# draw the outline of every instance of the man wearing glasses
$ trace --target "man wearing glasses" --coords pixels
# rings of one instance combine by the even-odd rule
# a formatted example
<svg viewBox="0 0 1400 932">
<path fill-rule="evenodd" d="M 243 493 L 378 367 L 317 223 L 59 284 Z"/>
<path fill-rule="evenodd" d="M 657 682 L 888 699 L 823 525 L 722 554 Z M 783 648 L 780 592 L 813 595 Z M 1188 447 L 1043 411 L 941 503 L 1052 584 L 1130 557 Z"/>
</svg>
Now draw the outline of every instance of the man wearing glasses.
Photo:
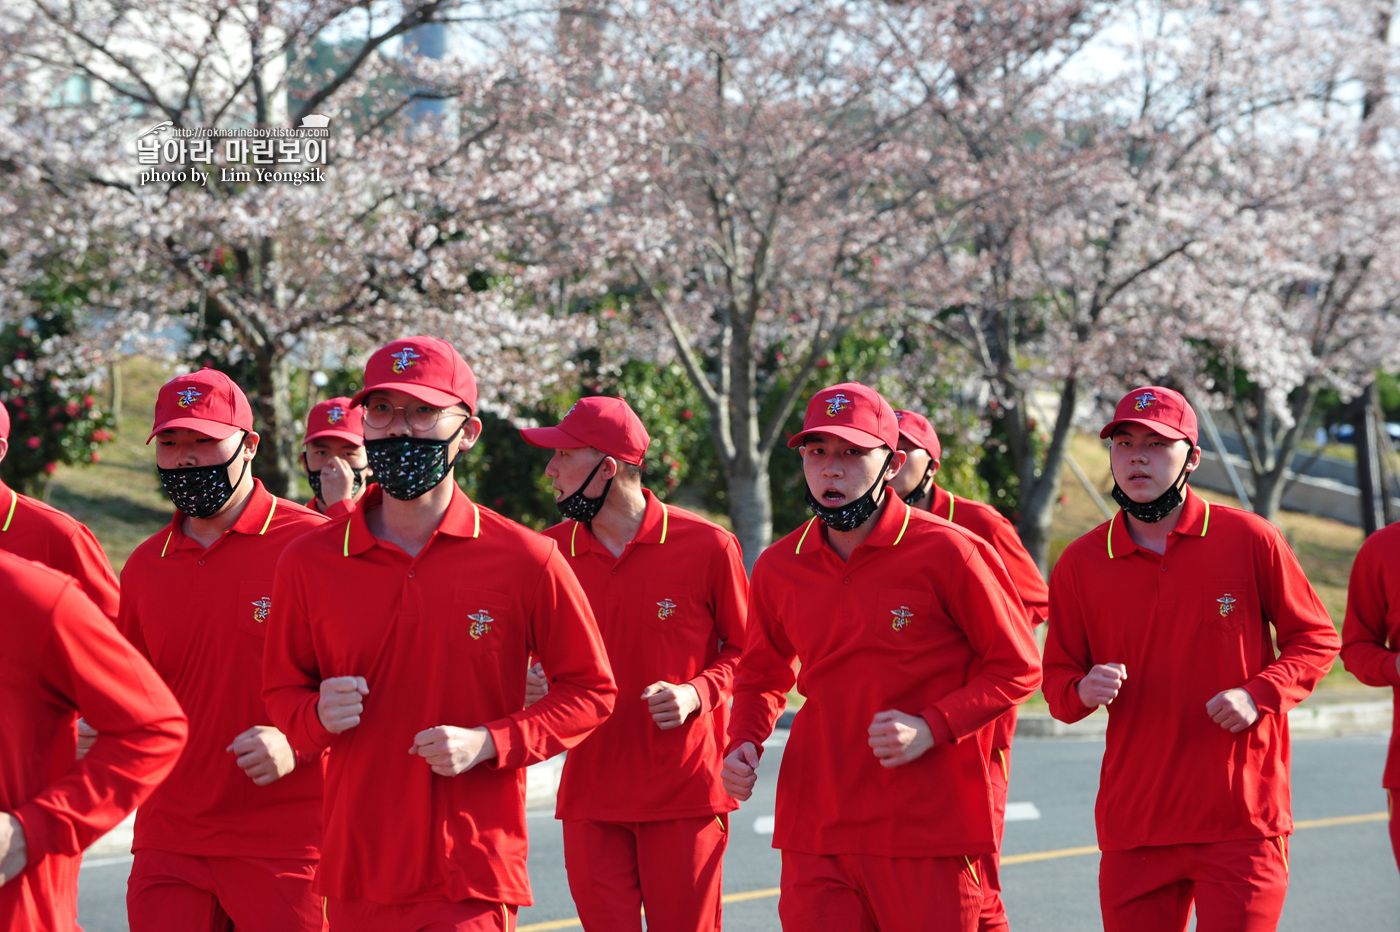
<svg viewBox="0 0 1400 932">
<path fill-rule="evenodd" d="M 470 501 L 452 481 L 452 466 L 480 437 L 475 378 L 452 345 L 431 337 L 409 337 L 375 351 L 366 365 L 365 386 L 351 401 L 363 406 L 367 457 L 380 487 L 367 493 L 357 509 L 295 542 L 279 566 L 273 595 L 280 608 L 264 659 L 264 694 L 270 713 L 300 750 L 329 748 L 322 865 L 317 881 L 331 925 L 339 931 L 438 928 L 465 930 L 514 928 L 516 907 L 532 903 L 527 869 L 522 768 L 577 744 L 607 716 L 613 706 L 614 683 L 586 596 L 554 543 Z M 539 656 L 553 678 L 549 695 L 524 710 L 527 656 Z"/>
</svg>

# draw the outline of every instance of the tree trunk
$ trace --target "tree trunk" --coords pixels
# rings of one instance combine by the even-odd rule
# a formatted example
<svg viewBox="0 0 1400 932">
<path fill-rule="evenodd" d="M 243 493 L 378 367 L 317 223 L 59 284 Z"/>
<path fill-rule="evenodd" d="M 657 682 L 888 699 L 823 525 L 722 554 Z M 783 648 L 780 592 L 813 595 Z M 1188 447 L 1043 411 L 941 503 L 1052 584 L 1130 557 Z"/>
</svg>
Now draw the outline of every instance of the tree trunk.
<svg viewBox="0 0 1400 932">
<path fill-rule="evenodd" d="M 741 456 L 726 472 L 729 501 L 729 510 L 734 532 L 741 546 L 746 570 L 751 571 L 758 556 L 772 541 L 772 508 L 771 487 L 765 463 L 745 462 Z"/>
<path fill-rule="evenodd" d="M 299 471 L 296 438 L 298 431 L 290 406 L 291 388 L 291 367 L 289 361 L 278 345 L 258 346 L 254 352 L 257 383 L 250 395 L 254 410 L 262 425 L 258 454 L 254 462 L 254 473 L 274 496 L 289 497 L 295 490 L 295 477 Z"/>
<path fill-rule="evenodd" d="M 1275 523 L 1277 514 L 1281 506 L 1281 500 L 1287 486 L 1287 481 L 1285 475 L 1284 460 L 1280 457 L 1273 468 L 1253 475 L 1254 491 L 1251 503 L 1255 514 Z"/>
<path fill-rule="evenodd" d="M 1019 513 L 1016 523 L 1017 532 L 1030 555 L 1047 578 L 1049 574 L 1049 557 L 1054 509 L 1059 500 L 1065 451 L 1072 431 L 1073 412 L 1078 399 L 1078 384 L 1076 378 L 1069 378 L 1062 384 L 1058 411 L 1043 462 L 1037 462 L 1031 437 L 1033 430 L 1029 422 L 1028 412 L 1029 396 L 1018 388 L 1008 386 L 1017 410 L 1008 433 L 1012 440 L 1009 446 L 1020 478 Z"/>
</svg>

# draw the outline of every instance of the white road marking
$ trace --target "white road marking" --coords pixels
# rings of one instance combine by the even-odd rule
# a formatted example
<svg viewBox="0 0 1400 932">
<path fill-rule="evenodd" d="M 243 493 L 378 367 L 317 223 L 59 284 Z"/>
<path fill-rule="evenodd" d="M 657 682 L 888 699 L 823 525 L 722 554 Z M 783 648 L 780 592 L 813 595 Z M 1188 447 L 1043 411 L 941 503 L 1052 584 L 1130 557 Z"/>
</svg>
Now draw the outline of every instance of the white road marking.
<svg viewBox="0 0 1400 932">
<path fill-rule="evenodd" d="M 1041 812 L 1033 802 L 1008 802 L 1005 814 L 1005 822 L 1038 820 L 1041 818 Z"/>
</svg>

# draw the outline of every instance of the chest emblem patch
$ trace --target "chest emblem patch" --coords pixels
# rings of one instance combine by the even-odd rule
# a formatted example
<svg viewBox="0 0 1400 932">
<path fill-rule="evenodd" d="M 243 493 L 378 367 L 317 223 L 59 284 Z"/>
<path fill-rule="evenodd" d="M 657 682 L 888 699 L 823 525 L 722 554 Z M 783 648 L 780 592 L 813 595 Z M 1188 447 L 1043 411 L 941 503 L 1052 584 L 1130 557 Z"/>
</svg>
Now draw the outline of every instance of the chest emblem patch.
<svg viewBox="0 0 1400 932">
<path fill-rule="evenodd" d="M 899 606 L 901 607 L 890 611 L 894 617 L 891 625 L 894 630 L 899 631 L 907 627 L 914 614 L 907 606 Z"/>
<path fill-rule="evenodd" d="M 264 623 L 268 620 L 271 603 L 271 599 L 265 596 L 251 603 L 254 609 L 253 616 L 256 623 Z"/>
<path fill-rule="evenodd" d="M 671 617 L 675 612 L 677 605 L 669 599 L 664 598 L 656 603 L 658 610 L 657 615 L 658 619 L 665 620 Z"/>
<path fill-rule="evenodd" d="M 1230 615 L 1233 611 L 1237 600 L 1227 593 L 1216 600 L 1219 605 L 1219 614 L 1223 617 Z"/>
<path fill-rule="evenodd" d="M 473 639 L 479 639 L 484 635 L 489 633 L 494 620 L 485 610 L 480 610 L 466 617 L 472 622 L 468 632 Z"/>
</svg>

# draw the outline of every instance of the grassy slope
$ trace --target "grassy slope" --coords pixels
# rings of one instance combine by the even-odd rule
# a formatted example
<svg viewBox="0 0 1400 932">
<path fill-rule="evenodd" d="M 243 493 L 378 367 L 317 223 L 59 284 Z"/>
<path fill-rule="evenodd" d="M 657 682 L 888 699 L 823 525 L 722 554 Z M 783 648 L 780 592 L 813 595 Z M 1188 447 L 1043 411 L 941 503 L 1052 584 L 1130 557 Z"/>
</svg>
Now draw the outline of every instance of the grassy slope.
<svg viewBox="0 0 1400 932">
<path fill-rule="evenodd" d="M 155 475 L 152 450 L 144 445 L 156 391 L 167 375 L 154 365 L 130 362 L 124 367 L 125 393 L 116 440 L 104 447 L 102 462 L 88 467 L 60 467 L 51 485 L 49 503 L 70 513 L 93 529 L 119 572 L 133 548 L 169 521 L 170 507 Z M 1332 520 L 1284 512 L 1279 522 L 1321 599 L 1339 626 L 1344 614 L 1348 574 L 1362 539 L 1360 530 Z M 1051 545 L 1052 563 L 1070 542 L 1105 519 L 1068 468 L 1062 480 L 1063 503 L 1057 511 Z M 1112 487 L 1104 443 L 1087 434 L 1073 439 L 1071 453 L 1101 491 Z M 1365 688 L 1338 666 L 1322 685 L 1330 697 L 1386 697 L 1389 691 Z M 1211 501 L 1238 506 L 1235 498 L 1212 492 L 1204 494 Z"/>
</svg>

